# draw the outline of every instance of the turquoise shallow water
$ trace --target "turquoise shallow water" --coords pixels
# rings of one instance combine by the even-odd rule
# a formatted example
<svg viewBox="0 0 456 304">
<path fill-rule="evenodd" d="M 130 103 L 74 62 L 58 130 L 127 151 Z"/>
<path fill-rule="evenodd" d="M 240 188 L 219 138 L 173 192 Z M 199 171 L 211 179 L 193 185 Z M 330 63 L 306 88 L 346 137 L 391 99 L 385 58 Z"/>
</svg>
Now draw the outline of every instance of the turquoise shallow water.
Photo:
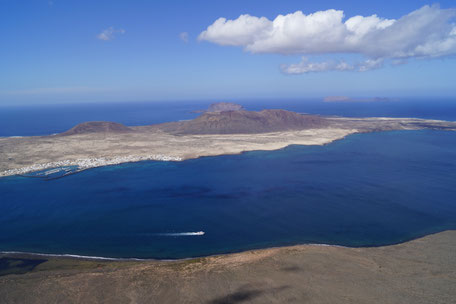
<svg viewBox="0 0 456 304">
<path fill-rule="evenodd" d="M 113 257 L 161 258 L 180 258 L 238 251 L 249 249 L 304 243 L 320 243 L 353 246 L 373 246 L 397 243 L 447 229 L 456 229 L 456 133 L 441 131 L 395 131 L 389 132 L 353 135 L 325 146 L 293 146 L 277 151 L 255 151 L 239 155 L 208 157 L 180 162 L 142 162 L 93 169 L 59 179 L 47 181 L 35 178 L 9 177 L 0 179 L 0 250 Z M 178 235 L 182 233 L 204 231 L 204 235 Z"/>
</svg>

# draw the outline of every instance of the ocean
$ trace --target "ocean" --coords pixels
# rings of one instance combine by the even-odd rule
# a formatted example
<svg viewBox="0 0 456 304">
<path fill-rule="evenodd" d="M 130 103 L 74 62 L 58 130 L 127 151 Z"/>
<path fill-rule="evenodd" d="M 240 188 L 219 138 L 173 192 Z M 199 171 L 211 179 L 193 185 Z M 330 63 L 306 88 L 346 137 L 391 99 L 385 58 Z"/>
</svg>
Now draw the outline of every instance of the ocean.
<svg viewBox="0 0 456 304">
<path fill-rule="evenodd" d="M 419 131 L 398 131 L 351 135 L 346 138 L 324 146 L 292 146 L 276 151 L 255 151 L 234 155 L 207 157 L 179 162 L 146 161 L 91 169 L 59 179 L 47 180 L 15 176 L 0 178 L 0 251 L 11 251 L 121 258 L 146 258 L 175 259 L 234 252 L 257 248 L 311 243 L 359 247 L 394 244 L 448 229 L 456 229 L 456 132 L 423 130 Z M 4 136 L 48 134 L 64 130 L 76 122 L 90 120 L 110 120 L 132 125 L 190 118 L 199 115 L 190 111 L 202 108 L 204 104 L 181 104 L 173 109 L 164 106 L 141 104 L 144 108 L 127 109 L 126 104 L 117 104 L 113 109 L 106 105 L 79 105 L 80 112 L 60 106 L 51 111 L 38 109 L 0 114 L 7 118 L 9 130 L 1 129 Z M 284 108 L 296 111 L 329 115 L 415 117 L 456 120 L 455 107 L 449 102 L 438 102 L 433 105 L 411 102 L 407 106 L 389 103 L 375 104 L 304 104 L 253 103 L 245 105 L 249 109 Z"/>
</svg>

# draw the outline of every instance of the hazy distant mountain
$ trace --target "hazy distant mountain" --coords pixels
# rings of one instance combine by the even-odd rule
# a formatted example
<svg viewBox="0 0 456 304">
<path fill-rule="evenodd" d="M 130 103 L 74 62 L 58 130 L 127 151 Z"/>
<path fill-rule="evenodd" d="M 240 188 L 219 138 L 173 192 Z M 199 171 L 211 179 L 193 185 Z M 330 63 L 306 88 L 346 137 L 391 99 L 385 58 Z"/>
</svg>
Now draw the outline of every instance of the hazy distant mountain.
<svg viewBox="0 0 456 304">
<path fill-rule="evenodd" d="M 206 112 L 216 112 L 233 111 L 237 111 L 246 110 L 241 105 L 233 103 L 225 102 L 220 102 L 218 103 L 214 103 L 210 105 Z"/>
</svg>

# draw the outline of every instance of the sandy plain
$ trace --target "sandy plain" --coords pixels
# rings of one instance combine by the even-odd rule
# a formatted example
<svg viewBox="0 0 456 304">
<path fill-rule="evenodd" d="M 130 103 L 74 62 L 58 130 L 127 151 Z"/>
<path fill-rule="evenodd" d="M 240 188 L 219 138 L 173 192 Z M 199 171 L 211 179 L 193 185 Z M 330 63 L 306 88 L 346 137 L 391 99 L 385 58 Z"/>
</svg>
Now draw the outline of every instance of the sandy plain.
<svg viewBox="0 0 456 304">
<path fill-rule="evenodd" d="M 81 160 L 89 158 L 99 158 L 112 159 L 129 156 L 133 158 L 144 157 L 149 160 L 154 155 L 164 155 L 182 160 L 200 157 L 227 154 L 236 154 L 244 151 L 261 150 L 276 150 L 292 144 L 311 145 L 318 145 L 325 144 L 344 137 L 356 130 L 332 129 L 313 129 L 309 130 L 257 134 L 253 136 L 249 134 L 209 135 L 190 135 L 178 136 L 159 131 L 149 132 L 121 133 L 95 133 L 58 137 L 46 136 L 40 137 L 6 138 L 0 139 L 0 176 L 12 175 L 5 171 L 12 169 L 29 167 L 35 164 L 50 164 L 49 167 L 53 167 L 52 163 L 65 160 Z"/>
<path fill-rule="evenodd" d="M 45 136 L 0 138 L 0 176 L 16 175 L 48 168 L 59 167 L 59 162 L 69 162 L 74 165 L 79 165 L 84 169 L 94 167 L 125 162 L 145 160 L 182 160 L 206 156 L 210 156 L 241 153 L 245 151 L 262 150 L 274 150 L 283 148 L 289 145 L 324 145 L 343 138 L 350 134 L 392 130 L 414 130 L 423 129 L 456 130 L 456 122 L 404 118 L 351 118 L 331 117 L 326 119 L 328 123 L 324 127 L 299 130 L 251 134 L 194 134 L 178 135 L 165 132 L 156 128 L 142 127 L 132 127 L 133 132 L 125 133 L 111 133 L 107 132 L 79 134 L 68 136 Z"/>
</svg>

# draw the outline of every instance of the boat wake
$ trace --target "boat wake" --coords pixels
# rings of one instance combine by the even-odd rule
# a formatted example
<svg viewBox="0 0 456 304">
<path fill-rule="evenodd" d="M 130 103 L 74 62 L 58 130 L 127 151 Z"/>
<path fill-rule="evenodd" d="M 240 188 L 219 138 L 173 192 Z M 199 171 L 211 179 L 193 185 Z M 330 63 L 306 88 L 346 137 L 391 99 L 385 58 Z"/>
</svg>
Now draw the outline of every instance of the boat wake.
<svg viewBox="0 0 456 304">
<path fill-rule="evenodd" d="M 205 234 L 205 232 L 203 231 L 198 231 L 196 232 L 188 232 L 170 233 L 157 233 L 153 235 L 162 236 L 201 236 Z"/>
</svg>

